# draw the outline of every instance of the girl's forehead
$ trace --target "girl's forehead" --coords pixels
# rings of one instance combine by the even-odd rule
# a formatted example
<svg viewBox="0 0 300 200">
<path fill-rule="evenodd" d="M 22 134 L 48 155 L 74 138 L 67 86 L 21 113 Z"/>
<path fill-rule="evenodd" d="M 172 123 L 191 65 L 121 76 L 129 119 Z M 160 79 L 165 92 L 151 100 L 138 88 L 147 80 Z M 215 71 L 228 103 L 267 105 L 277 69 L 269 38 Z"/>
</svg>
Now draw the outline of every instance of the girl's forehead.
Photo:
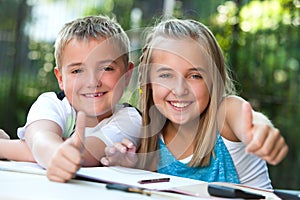
<svg viewBox="0 0 300 200">
<path fill-rule="evenodd" d="M 203 47 L 199 40 L 196 40 L 191 38 L 185 37 L 177 38 L 165 37 L 161 36 L 157 36 L 154 40 L 153 38 L 152 44 L 151 46 L 155 49 L 159 49 L 177 52 L 179 52 L 186 48 L 200 49 L 204 48 Z"/>
<path fill-rule="evenodd" d="M 209 57 L 207 52 L 199 42 L 192 39 L 177 39 L 162 37 L 158 37 L 153 41 L 152 48 L 152 54 L 151 59 L 152 61 L 156 61 L 161 58 L 166 57 L 166 55 L 173 57 L 177 59 L 180 59 L 190 63 L 194 65 L 203 65 L 207 66 Z"/>
</svg>

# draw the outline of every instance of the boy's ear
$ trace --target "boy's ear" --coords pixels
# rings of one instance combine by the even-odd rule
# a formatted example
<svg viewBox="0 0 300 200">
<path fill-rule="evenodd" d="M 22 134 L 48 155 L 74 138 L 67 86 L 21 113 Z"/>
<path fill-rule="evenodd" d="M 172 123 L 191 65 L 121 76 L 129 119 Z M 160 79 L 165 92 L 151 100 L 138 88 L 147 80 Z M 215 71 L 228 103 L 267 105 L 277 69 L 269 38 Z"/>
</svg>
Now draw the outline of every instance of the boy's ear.
<svg viewBox="0 0 300 200">
<path fill-rule="evenodd" d="M 63 90 L 63 82 L 61 73 L 58 67 L 57 66 L 54 68 L 54 72 L 58 82 L 59 86 L 60 89 Z"/>
<path fill-rule="evenodd" d="M 129 85 L 131 78 L 134 68 L 134 63 L 133 62 L 129 62 L 127 67 L 127 71 L 125 75 L 125 79 L 126 83 L 125 83 L 127 87 Z"/>
</svg>

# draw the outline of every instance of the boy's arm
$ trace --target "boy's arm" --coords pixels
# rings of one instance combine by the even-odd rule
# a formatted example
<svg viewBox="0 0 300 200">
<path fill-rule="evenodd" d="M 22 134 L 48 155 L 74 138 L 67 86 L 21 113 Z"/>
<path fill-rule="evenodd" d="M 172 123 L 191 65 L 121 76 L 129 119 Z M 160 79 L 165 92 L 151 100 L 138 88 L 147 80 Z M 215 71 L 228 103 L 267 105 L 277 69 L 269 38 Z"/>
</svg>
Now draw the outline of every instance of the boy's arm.
<svg viewBox="0 0 300 200">
<path fill-rule="evenodd" d="M 273 126 L 269 119 L 261 113 L 256 112 L 252 110 L 251 105 L 243 99 L 236 96 L 226 97 L 225 103 L 222 107 L 225 113 L 225 118 L 224 129 L 220 132 L 227 138 L 234 141 L 238 140 L 246 144 L 246 152 L 255 154 L 265 160 L 269 163 L 275 165 L 279 163 L 286 155 L 288 151 L 288 147 L 284 139 L 281 135 L 278 129 L 273 127 Z"/>
<path fill-rule="evenodd" d="M 26 129 L 25 135 L 25 139 L 33 155 L 33 156 L 36 160 L 42 167 L 47 168 L 54 153 L 59 146 L 64 142 L 61 136 L 62 135 L 62 131 L 60 127 L 54 122 L 49 120 L 37 120 L 39 121 L 32 122 Z"/>
<path fill-rule="evenodd" d="M 89 137 L 89 136 L 85 138 L 84 157 L 84 159 L 83 166 L 88 167 L 98 166 L 102 163 L 100 163 L 100 159 L 104 156 L 105 156 L 105 150 L 106 145 L 103 141 L 98 138 L 91 136 L 93 137 Z"/>
<path fill-rule="evenodd" d="M 82 164 L 83 158 L 84 137 L 85 121 L 85 113 L 79 112 L 77 116 L 76 128 L 74 133 L 71 137 L 64 141 L 61 136 L 61 130 L 59 126 L 54 122 L 47 120 L 41 120 L 31 123 L 26 129 L 25 138 L 31 150 L 34 157 L 39 164 L 47 169 L 47 176 L 49 180 L 60 182 L 66 182 L 72 178 Z"/>
</svg>

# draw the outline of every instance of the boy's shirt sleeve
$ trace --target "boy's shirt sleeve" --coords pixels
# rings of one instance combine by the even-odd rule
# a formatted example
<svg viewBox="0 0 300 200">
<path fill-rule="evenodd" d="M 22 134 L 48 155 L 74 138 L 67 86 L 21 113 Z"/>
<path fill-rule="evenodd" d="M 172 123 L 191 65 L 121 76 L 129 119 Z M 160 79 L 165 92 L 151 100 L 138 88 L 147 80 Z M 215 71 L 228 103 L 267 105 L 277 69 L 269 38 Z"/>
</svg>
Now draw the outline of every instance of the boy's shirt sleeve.
<svg viewBox="0 0 300 200">
<path fill-rule="evenodd" d="M 25 131 L 27 126 L 36 121 L 41 120 L 49 120 L 54 122 L 58 124 L 61 128 L 63 133 L 62 137 L 68 137 L 73 130 L 75 122 L 76 114 L 74 110 L 70 105 L 66 98 L 62 100 L 57 98 L 56 93 L 52 92 L 48 92 L 40 95 L 37 99 L 33 104 L 30 109 L 27 116 L 27 120 L 25 126 L 18 128 L 17 134 L 20 139 L 24 139 Z"/>
<path fill-rule="evenodd" d="M 142 119 L 140 113 L 133 107 L 123 107 L 116 110 L 112 116 L 101 121 L 96 127 L 92 128 L 87 128 L 85 133 L 86 137 L 93 136 L 97 137 L 103 141 L 107 146 L 112 146 L 116 142 L 121 142 L 124 138 L 128 138 L 130 140 L 138 147 L 140 140 L 142 131 Z"/>
</svg>

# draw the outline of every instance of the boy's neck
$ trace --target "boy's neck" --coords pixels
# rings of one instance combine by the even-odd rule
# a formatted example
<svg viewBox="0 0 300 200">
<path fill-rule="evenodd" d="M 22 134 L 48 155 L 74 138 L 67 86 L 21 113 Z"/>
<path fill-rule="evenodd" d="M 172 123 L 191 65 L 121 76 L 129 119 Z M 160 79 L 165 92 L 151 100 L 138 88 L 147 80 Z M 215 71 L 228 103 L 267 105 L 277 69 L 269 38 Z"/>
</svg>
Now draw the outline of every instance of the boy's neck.
<svg viewBox="0 0 300 200">
<path fill-rule="evenodd" d="M 86 127 L 94 127 L 100 123 L 103 119 L 108 118 L 112 116 L 113 112 L 111 109 L 110 111 L 105 113 L 101 115 L 99 115 L 95 117 L 89 116 L 91 117 L 87 117 L 86 123 Z"/>
</svg>

